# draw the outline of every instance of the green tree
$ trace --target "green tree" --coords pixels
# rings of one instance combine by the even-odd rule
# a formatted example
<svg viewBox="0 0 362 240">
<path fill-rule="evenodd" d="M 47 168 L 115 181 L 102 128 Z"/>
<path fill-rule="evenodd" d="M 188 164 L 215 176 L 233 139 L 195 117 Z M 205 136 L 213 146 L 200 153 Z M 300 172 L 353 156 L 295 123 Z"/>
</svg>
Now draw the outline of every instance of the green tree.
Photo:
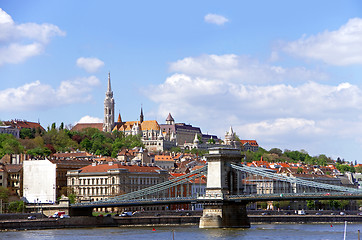
<svg viewBox="0 0 362 240">
<path fill-rule="evenodd" d="M 283 153 L 281 149 L 277 148 L 273 148 L 269 150 L 269 153 L 273 154 L 277 154 L 278 156 L 282 156 Z"/>
<path fill-rule="evenodd" d="M 173 147 L 169 150 L 172 152 L 178 152 L 176 153 L 182 152 L 182 149 L 179 147 Z"/>
<path fill-rule="evenodd" d="M 286 200 L 284 201 L 280 201 L 279 204 L 280 208 L 284 209 L 288 209 L 290 205 L 290 201 Z"/>
<path fill-rule="evenodd" d="M 307 205 L 308 209 L 315 209 L 315 201 L 313 200 L 307 200 Z"/>
<path fill-rule="evenodd" d="M 70 193 L 68 196 L 70 203 L 71 204 L 77 203 L 76 202 L 76 195 L 74 193 Z"/>
<path fill-rule="evenodd" d="M 11 202 L 10 201 L 8 210 L 13 213 L 20 213 L 24 211 L 25 210 L 25 206 L 23 201 L 13 201 L 15 202 Z"/>
<path fill-rule="evenodd" d="M 23 139 L 27 139 L 25 138 L 31 139 L 35 137 L 35 129 L 23 128 L 20 131 L 20 138 Z"/>
<path fill-rule="evenodd" d="M 22 153 L 24 150 L 24 148 L 20 143 L 13 135 L 9 134 L 0 134 L 0 158 L 4 156 L 6 154 L 11 154 Z"/>
<path fill-rule="evenodd" d="M 92 143 L 88 138 L 85 138 L 82 142 L 81 140 L 80 146 L 84 149 L 88 151 L 90 151 L 92 147 L 93 144 Z"/>
<path fill-rule="evenodd" d="M 0 187 L 0 198 L 3 202 L 7 202 L 9 197 L 10 192 L 9 191 L 6 187 Z"/>
</svg>

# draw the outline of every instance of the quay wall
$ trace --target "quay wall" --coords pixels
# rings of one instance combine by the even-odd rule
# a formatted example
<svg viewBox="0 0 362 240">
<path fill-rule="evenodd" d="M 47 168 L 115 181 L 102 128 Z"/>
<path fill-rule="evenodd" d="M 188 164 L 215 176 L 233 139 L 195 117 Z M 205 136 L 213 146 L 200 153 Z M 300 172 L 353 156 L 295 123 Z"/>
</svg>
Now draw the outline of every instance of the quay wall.
<svg viewBox="0 0 362 240">
<path fill-rule="evenodd" d="M 108 227 L 117 226 L 112 217 L 73 217 L 71 218 L 67 218 L 63 219 L 57 218 L 43 218 L 32 220 L 12 220 L 0 221 L 0 231 L 13 230 L 19 230 L 42 229 L 55 229 L 66 228 L 89 227 Z"/>
<path fill-rule="evenodd" d="M 11 220 L 4 220 L 0 221 L 0 231 L 15 230 L 46 229 L 76 228 L 81 227 L 111 227 L 134 226 L 180 225 L 189 224 L 199 224 L 200 216 L 142 216 L 138 217 L 132 216 L 134 217 L 74 217 L 63 219 L 43 218 L 32 220 L 23 219 Z M 327 215 L 323 216 L 301 215 L 303 216 L 295 215 L 288 216 L 268 215 L 264 216 L 256 215 L 250 215 L 249 218 L 251 224 L 260 223 L 315 223 L 319 222 L 328 223 L 343 223 L 344 221 L 351 222 L 362 222 L 362 216 L 341 216 L 335 215 L 331 216 Z"/>
<path fill-rule="evenodd" d="M 249 219 L 251 223 L 316 223 L 320 222 L 325 223 L 338 223 L 347 221 L 348 222 L 362 222 L 362 216 L 340 215 L 289 215 L 285 216 L 275 215 L 249 215 Z"/>
</svg>

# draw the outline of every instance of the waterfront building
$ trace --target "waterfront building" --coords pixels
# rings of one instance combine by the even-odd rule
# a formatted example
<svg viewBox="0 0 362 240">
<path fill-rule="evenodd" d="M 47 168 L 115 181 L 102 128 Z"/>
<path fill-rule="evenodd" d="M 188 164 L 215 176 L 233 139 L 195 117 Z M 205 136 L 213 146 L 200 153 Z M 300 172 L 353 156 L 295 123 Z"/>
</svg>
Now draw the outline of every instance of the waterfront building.
<svg viewBox="0 0 362 240">
<path fill-rule="evenodd" d="M 7 175 L 5 170 L 0 168 L 0 187 L 7 187 Z"/>
<path fill-rule="evenodd" d="M 23 163 L 23 195 L 26 200 L 30 203 L 54 203 L 57 198 L 61 196 L 62 193 L 67 195 L 67 171 L 81 168 L 89 164 L 89 160 L 63 160 L 49 159 L 37 160 L 34 159 L 30 160 L 25 160 Z"/>
<path fill-rule="evenodd" d="M 119 163 L 111 162 L 104 164 L 93 163 L 77 170 L 71 170 L 67 172 L 68 186 L 76 194 L 78 202 L 87 201 L 95 201 L 107 199 L 116 196 L 136 191 L 168 180 L 168 172 L 152 164 L 145 165 L 147 164 L 132 165 L 124 162 Z"/>
<path fill-rule="evenodd" d="M 190 180 L 184 183 L 169 189 L 169 197 L 188 197 L 190 196 L 197 197 L 205 194 L 206 190 L 206 176 L 204 175 L 200 177 L 193 180 Z M 202 204 L 175 204 L 170 206 L 170 210 L 201 210 L 203 209 Z M 187 173 L 170 173 L 170 177 L 169 180 L 176 179 L 174 178 L 180 177 L 186 174 Z M 193 169 L 191 170 L 196 170 L 197 168 L 197 167 Z"/>
<path fill-rule="evenodd" d="M 23 188 L 22 190 L 23 182 L 23 172 L 22 165 L 20 164 L 6 164 L 3 169 L 6 171 L 7 185 L 6 187 L 9 189 L 11 198 L 18 199 L 23 195 Z"/>
</svg>

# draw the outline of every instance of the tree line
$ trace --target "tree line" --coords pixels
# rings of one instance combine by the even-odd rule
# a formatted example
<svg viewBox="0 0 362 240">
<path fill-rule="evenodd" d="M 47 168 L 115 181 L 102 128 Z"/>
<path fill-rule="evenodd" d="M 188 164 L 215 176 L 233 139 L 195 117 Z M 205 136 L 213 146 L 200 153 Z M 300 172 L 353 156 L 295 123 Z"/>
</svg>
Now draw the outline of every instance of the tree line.
<svg viewBox="0 0 362 240">
<path fill-rule="evenodd" d="M 44 131 L 37 129 L 28 129 L 24 128 L 20 130 L 20 138 L 16 139 L 13 135 L 7 134 L 0 134 L 0 158 L 7 154 L 25 153 L 35 157 L 44 157 L 56 152 L 63 152 L 77 150 L 83 150 L 96 155 L 116 157 L 120 149 L 125 148 L 131 149 L 135 147 L 144 147 L 140 135 L 136 136 L 126 135 L 122 132 L 115 131 L 111 133 L 104 132 L 94 128 L 87 128 L 80 131 L 73 131 L 66 128 L 62 122 L 58 129 L 54 123 Z M 344 163 L 346 162 L 338 157 L 337 162 L 323 154 L 316 156 L 311 156 L 304 150 L 297 151 L 287 150 L 282 151 L 280 148 L 273 148 L 268 151 L 260 147 L 257 152 L 247 151 L 243 151 L 242 154 L 245 162 L 259 161 L 261 158 L 265 161 L 270 162 L 298 162 L 311 165 L 325 166 L 329 164 L 335 164 L 336 168 L 343 173 L 347 171 L 350 172 L 362 172 L 362 167 L 355 168 L 353 165 Z M 179 147 L 171 148 L 171 152 L 183 152 L 195 154 L 201 156 L 205 155 L 208 151 L 196 149 L 188 150 L 183 150 Z"/>
<path fill-rule="evenodd" d="M 20 138 L 18 139 L 10 134 L 0 134 L 0 159 L 6 154 L 16 154 L 25 153 L 35 157 L 45 157 L 57 152 L 62 152 L 78 150 L 83 150 L 96 155 L 111 156 L 115 158 L 121 148 L 126 148 L 130 149 L 136 147 L 144 147 L 140 136 L 136 136 L 126 135 L 122 132 L 115 131 L 111 133 L 107 133 L 94 128 L 87 128 L 80 131 L 74 131 L 64 128 L 64 124 L 61 124 L 58 129 L 54 122 L 51 127 L 48 127 L 47 131 L 39 131 L 32 129 L 28 129 L 24 128 L 20 130 Z"/>
</svg>

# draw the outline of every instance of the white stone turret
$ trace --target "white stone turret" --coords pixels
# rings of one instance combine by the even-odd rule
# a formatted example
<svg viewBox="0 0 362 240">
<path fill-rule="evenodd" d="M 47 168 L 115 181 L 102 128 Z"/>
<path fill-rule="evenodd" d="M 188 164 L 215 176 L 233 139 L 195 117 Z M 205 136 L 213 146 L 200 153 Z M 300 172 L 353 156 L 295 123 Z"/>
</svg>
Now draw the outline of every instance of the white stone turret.
<svg viewBox="0 0 362 240">
<path fill-rule="evenodd" d="M 164 138 L 163 134 L 161 129 L 160 129 L 158 137 L 158 140 L 163 140 Z"/>
<path fill-rule="evenodd" d="M 131 131 L 131 135 L 138 135 L 140 132 L 140 127 L 138 123 L 136 122 L 132 127 Z"/>
<path fill-rule="evenodd" d="M 171 132 L 170 141 L 176 141 L 176 137 L 174 133 L 175 132 Z"/>
<path fill-rule="evenodd" d="M 228 132 L 226 132 L 225 137 L 225 144 L 228 145 L 232 145 L 234 141 L 235 137 L 235 134 L 232 128 L 232 126 L 230 126 L 230 128 Z"/>
<path fill-rule="evenodd" d="M 198 134 L 196 132 L 195 137 L 193 143 L 197 145 L 198 144 L 199 144 Z"/>
</svg>

